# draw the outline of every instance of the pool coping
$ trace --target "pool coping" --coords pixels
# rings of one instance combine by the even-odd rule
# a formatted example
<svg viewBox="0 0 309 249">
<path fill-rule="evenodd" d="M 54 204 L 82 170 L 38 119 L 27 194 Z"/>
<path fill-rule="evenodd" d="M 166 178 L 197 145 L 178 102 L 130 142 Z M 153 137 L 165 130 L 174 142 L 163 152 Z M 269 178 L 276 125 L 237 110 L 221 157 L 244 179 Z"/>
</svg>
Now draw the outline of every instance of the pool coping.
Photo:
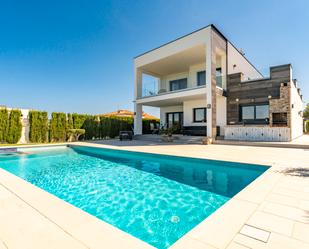
<svg viewBox="0 0 309 249">
<path fill-rule="evenodd" d="M 87 248 L 101 248 L 108 245 L 111 248 L 153 248 L 152 246 L 87 213 L 76 207 L 8 172 L 0 168 L 0 184 L 13 193 L 50 221 L 54 223 L 61 229 Z M 266 197 L 283 176 L 277 172 L 278 166 L 274 163 L 269 163 L 270 168 L 208 217 L 173 244 L 170 248 L 227 248 L 232 242 L 243 226 L 254 213 L 261 208 L 261 205 Z M 60 145 L 74 145 L 113 149 L 129 151 L 144 152 L 139 148 L 123 148 L 107 145 L 84 143 L 69 143 Z M 148 153 L 178 156 L 169 152 L 158 153 L 150 150 Z M 203 157 L 180 155 L 186 157 L 208 159 L 207 155 Z M 232 162 L 250 163 L 239 159 Z M 45 147 L 47 146 L 24 146 L 23 147 Z M 89 234 L 90 230 L 95 233 L 94 235 Z"/>
</svg>

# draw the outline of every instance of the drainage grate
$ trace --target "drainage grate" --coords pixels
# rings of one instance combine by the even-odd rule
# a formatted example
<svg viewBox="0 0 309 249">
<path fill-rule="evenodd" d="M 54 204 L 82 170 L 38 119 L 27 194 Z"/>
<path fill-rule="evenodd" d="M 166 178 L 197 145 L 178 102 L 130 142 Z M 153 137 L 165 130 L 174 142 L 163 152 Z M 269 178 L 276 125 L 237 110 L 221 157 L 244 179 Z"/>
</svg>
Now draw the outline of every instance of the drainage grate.
<svg viewBox="0 0 309 249">
<path fill-rule="evenodd" d="M 253 226 L 248 225 L 244 225 L 240 231 L 239 233 L 248 237 L 261 241 L 265 243 L 267 243 L 268 240 L 270 235 L 270 232 Z"/>
</svg>

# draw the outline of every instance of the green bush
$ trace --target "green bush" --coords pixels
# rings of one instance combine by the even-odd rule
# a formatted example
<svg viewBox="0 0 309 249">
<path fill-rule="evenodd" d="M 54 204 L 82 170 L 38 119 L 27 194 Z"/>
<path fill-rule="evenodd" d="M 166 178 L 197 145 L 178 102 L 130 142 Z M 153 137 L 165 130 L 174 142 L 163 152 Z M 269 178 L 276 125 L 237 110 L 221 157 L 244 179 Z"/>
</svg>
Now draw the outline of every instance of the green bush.
<svg viewBox="0 0 309 249">
<path fill-rule="evenodd" d="M 66 136 L 67 124 L 66 115 L 65 113 L 61 113 L 53 112 L 51 116 L 50 127 L 50 141 L 53 142 L 62 142 L 66 141 Z"/>
<path fill-rule="evenodd" d="M 73 121 L 72 114 L 68 113 L 67 116 L 67 130 L 72 129 L 73 129 Z"/>
<path fill-rule="evenodd" d="M 75 129 L 79 129 L 83 126 L 86 119 L 87 119 L 88 115 L 84 114 L 80 114 L 74 113 L 72 114 L 73 128 Z"/>
<path fill-rule="evenodd" d="M 48 142 L 48 116 L 47 112 L 41 111 L 30 111 L 29 114 L 29 123 L 30 127 L 29 138 L 30 142 L 35 143 L 44 143 Z"/>
<path fill-rule="evenodd" d="M 142 124 L 142 130 L 143 134 L 151 134 L 153 131 L 153 129 L 158 129 L 158 128 L 160 125 L 160 121 L 157 119 L 143 119 Z"/>
<path fill-rule="evenodd" d="M 99 128 L 100 126 L 100 122 L 99 118 L 95 116 L 91 116 L 89 115 L 85 120 L 83 125 L 82 128 L 85 129 L 85 139 L 89 140 L 99 138 L 101 137 Z"/>
<path fill-rule="evenodd" d="M 5 143 L 6 141 L 8 127 L 9 121 L 9 114 L 7 109 L 6 108 L 2 109 L 1 107 L 0 112 L 0 143 Z"/>
<path fill-rule="evenodd" d="M 20 110 L 11 110 L 10 113 L 9 117 L 7 133 L 6 142 L 9 143 L 13 144 L 18 142 L 21 137 L 22 130 L 22 126 L 21 119 L 22 115 Z"/>
<path fill-rule="evenodd" d="M 68 137 L 68 141 L 72 142 L 74 141 L 78 141 L 80 136 L 84 134 L 85 134 L 85 130 L 83 129 L 68 129 L 67 132 Z"/>
</svg>

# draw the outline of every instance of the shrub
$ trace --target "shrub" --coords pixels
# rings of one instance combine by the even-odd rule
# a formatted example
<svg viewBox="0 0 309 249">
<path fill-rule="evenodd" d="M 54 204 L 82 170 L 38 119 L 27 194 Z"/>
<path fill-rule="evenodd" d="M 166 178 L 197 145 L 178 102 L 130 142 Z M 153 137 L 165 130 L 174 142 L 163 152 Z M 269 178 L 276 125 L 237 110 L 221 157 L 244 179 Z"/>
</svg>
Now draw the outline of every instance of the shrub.
<svg viewBox="0 0 309 249">
<path fill-rule="evenodd" d="M 83 129 L 69 129 L 67 132 L 68 137 L 68 141 L 72 142 L 74 141 L 78 141 L 79 137 L 84 134 L 85 134 L 85 130 Z"/>
<path fill-rule="evenodd" d="M 72 129 L 73 129 L 73 121 L 72 114 L 68 113 L 67 116 L 67 130 Z"/>
<path fill-rule="evenodd" d="M 88 115 L 84 114 L 80 114 L 74 113 L 72 114 L 73 128 L 75 129 L 79 129 L 83 126 L 86 119 L 87 119 Z"/>
<path fill-rule="evenodd" d="M 53 142 L 62 142 L 66 141 L 66 134 L 67 124 L 66 115 L 65 113 L 61 113 L 53 112 L 51 117 L 50 126 L 50 141 Z"/>
<path fill-rule="evenodd" d="M 89 115 L 85 120 L 83 125 L 82 128 L 85 129 L 85 139 L 91 139 L 100 138 L 100 131 L 99 126 L 100 128 L 100 122 L 99 118 L 95 116 L 91 116 Z"/>
<path fill-rule="evenodd" d="M 29 121 L 30 127 L 29 138 L 30 142 L 37 143 L 43 143 L 48 142 L 48 116 L 47 112 L 41 111 L 30 111 L 29 114 Z"/>
<path fill-rule="evenodd" d="M 159 119 L 143 119 L 142 122 L 142 130 L 143 134 L 151 134 L 153 131 L 153 129 L 158 129 L 158 128 L 160 124 L 160 123 Z"/>
<path fill-rule="evenodd" d="M 5 143 L 6 141 L 8 127 L 9 121 L 9 114 L 7 109 L 5 107 L 4 109 L 0 109 L 0 143 Z"/>
<path fill-rule="evenodd" d="M 21 137 L 22 129 L 21 117 L 22 115 L 20 110 L 11 110 L 10 113 L 9 117 L 7 133 L 6 142 L 11 143 L 13 144 L 18 142 Z"/>
</svg>

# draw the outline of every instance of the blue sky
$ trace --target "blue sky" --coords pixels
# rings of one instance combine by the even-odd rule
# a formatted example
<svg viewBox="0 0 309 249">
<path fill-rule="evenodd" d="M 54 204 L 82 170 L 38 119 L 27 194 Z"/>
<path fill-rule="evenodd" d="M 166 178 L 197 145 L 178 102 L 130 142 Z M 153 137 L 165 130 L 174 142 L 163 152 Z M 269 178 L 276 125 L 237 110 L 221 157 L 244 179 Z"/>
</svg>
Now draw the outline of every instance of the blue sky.
<svg viewBox="0 0 309 249">
<path fill-rule="evenodd" d="M 0 104 L 12 107 L 30 108 L 51 111 L 90 113 L 94 114 L 107 112 L 120 108 L 133 109 L 133 57 L 139 54 L 211 23 L 215 24 L 236 47 L 243 49 L 248 59 L 258 68 L 263 71 L 270 66 L 279 64 L 292 63 L 295 77 L 301 86 L 305 102 L 309 101 L 309 0 L 282 1 L 249 1 L 245 0 L 223 1 L 179 1 L 168 0 L 144 1 L 133 0 L 129 1 L 95 1 L 70 0 L 64 1 L 17 1 L 13 0 L 7 1 L 0 0 Z"/>
</svg>

